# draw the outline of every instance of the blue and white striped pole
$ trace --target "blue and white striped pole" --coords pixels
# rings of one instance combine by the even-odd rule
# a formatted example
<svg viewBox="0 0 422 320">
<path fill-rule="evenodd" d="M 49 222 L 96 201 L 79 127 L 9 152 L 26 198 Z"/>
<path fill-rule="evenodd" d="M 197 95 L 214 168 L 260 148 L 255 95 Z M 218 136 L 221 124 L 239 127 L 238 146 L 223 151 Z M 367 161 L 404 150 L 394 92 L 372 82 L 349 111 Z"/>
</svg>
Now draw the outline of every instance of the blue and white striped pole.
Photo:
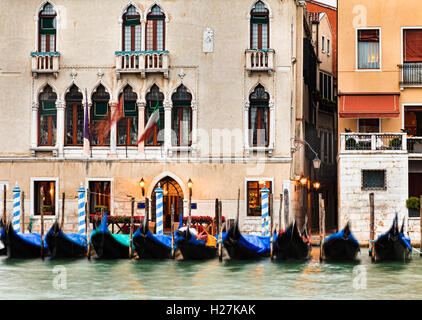
<svg viewBox="0 0 422 320">
<path fill-rule="evenodd" d="M 81 184 L 80 188 L 78 190 L 78 234 L 82 235 L 86 234 L 86 221 L 85 214 L 86 216 L 85 209 L 85 190 Z"/>
<path fill-rule="evenodd" d="M 269 230 L 269 200 L 268 202 L 269 194 L 269 189 L 267 188 L 262 188 L 261 191 L 261 205 L 262 225 L 262 236 L 269 236 L 270 231 Z"/>
<path fill-rule="evenodd" d="M 13 222 L 13 228 L 15 232 L 20 232 L 20 225 L 21 199 L 21 191 L 16 182 L 16 186 L 13 189 L 13 219 L 12 224 Z"/>
<path fill-rule="evenodd" d="M 160 187 L 155 190 L 156 196 L 156 234 L 159 235 L 163 235 L 163 189 Z"/>
</svg>

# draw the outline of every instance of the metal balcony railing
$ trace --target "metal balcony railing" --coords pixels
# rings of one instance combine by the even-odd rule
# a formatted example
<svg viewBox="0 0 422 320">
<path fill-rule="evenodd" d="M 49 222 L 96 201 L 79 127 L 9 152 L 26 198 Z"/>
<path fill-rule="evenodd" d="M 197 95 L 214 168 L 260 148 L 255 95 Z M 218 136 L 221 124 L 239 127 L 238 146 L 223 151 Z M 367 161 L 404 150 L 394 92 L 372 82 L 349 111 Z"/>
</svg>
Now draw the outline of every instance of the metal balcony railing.
<svg viewBox="0 0 422 320">
<path fill-rule="evenodd" d="M 348 151 L 407 151 L 407 145 L 406 141 L 407 135 L 404 133 L 341 133 L 341 152 Z"/>
<path fill-rule="evenodd" d="M 407 149 L 409 153 L 421 153 L 422 155 L 422 137 L 407 137 Z"/>
<path fill-rule="evenodd" d="M 399 65 L 399 66 L 401 70 L 401 77 L 400 86 L 422 86 L 422 63 L 404 63 L 406 64 Z"/>
</svg>

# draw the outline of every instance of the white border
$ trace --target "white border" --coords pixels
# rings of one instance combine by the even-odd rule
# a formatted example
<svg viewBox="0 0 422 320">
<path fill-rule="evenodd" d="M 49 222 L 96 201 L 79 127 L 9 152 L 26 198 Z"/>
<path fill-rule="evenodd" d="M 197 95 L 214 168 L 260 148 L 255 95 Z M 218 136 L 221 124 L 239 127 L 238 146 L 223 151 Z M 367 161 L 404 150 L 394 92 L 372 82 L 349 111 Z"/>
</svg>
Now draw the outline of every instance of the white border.
<svg viewBox="0 0 422 320">
<path fill-rule="evenodd" d="M 244 187 L 245 185 L 244 193 L 245 197 L 244 199 L 245 207 L 244 218 L 260 218 L 263 216 L 248 216 L 247 212 L 248 210 L 248 202 L 247 187 L 247 183 L 251 181 L 269 181 L 271 182 L 272 192 L 273 196 L 275 194 L 274 192 L 275 188 L 274 181 L 274 177 L 261 177 L 257 178 L 245 178 L 245 182 Z"/>
<path fill-rule="evenodd" d="M 110 190 L 110 215 L 114 216 L 114 178 L 100 178 L 90 177 L 86 177 L 85 180 L 85 190 L 89 189 L 89 182 L 96 182 L 94 181 L 103 182 L 109 182 L 111 183 Z"/>
<path fill-rule="evenodd" d="M 30 180 L 30 216 L 36 219 L 41 219 L 41 215 L 35 215 L 34 210 L 34 196 L 35 191 L 34 182 L 41 181 L 54 181 L 55 183 L 55 211 L 54 216 L 44 216 L 45 221 L 46 220 L 53 220 L 58 218 L 59 200 L 59 194 L 60 196 L 59 187 L 59 178 L 57 177 L 31 177 Z"/>
<path fill-rule="evenodd" d="M 355 29 L 355 72 L 382 72 L 382 31 L 381 27 L 359 27 Z M 358 31 L 360 30 L 379 30 L 379 53 L 380 65 L 379 69 L 359 69 L 358 66 Z"/>
</svg>

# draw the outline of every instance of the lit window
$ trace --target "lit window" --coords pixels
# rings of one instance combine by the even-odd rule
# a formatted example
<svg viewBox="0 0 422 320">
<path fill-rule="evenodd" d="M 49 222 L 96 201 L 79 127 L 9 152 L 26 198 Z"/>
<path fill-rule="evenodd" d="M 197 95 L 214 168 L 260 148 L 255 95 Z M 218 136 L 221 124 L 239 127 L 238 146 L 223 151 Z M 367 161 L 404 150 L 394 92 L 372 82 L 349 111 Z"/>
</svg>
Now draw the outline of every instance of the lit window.
<svg viewBox="0 0 422 320">
<path fill-rule="evenodd" d="M 272 193 L 272 185 L 271 181 L 248 181 L 247 184 L 247 206 L 248 204 L 247 216 L 261 216 L 261 189 L 264 188 L 268 188 L 270 193 Z"/>
<path fill-rule="evenodd" d="M 358 30 L 358 69 L 380 69 L 380 43 L 379 30 L 373 29 L 368 30 Z"/>
<path fill-rule="evenodd" d="M 55 215 L 55 211 L 56 183 L 55 181 L 34 181 L 34 215 L 41 215 L 41 204 L 42 206 L 44 215 Z M 41 188 L 43 191 L 43 197 L 41 200 Z"/>
<path fill-rule="evenodd" d="M 102 209 L 106 213 L 110 213 L 110 197 L 111 181 L 90 181 L 89 184 L 89 212 L 94 213 L 101 213 Z"/>
</svg>

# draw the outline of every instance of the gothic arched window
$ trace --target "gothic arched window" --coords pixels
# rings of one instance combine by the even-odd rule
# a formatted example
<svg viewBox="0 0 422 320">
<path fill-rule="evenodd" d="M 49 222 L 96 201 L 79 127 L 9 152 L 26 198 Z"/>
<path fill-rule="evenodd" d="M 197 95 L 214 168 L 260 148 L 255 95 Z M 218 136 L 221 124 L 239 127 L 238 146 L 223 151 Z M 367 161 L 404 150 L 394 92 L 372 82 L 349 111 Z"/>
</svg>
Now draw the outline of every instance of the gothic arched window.
<svg viewBox="0 0 422 320">
<path fill-rule="evenodd" d="M 106 127 L 108 123 L 109 115 L 109 104 L 110 96 L 103 85 L 101 83 L 92 95 L 91 120 L 91 141 L 92 145 L 105 146 L 110 144 L 110 137 L 109 133 L 110 129 Z"/>
<path fill-rule="evenodd" d="M 254 7 L 251 11 L 250 42 L 251 49 L 258 49 L 265 50 L 269 48 L 269 12 L 262 1 L 257 1 Z"/>
<path fill-rule="evenodd" d="M 265 90 L 263 86 L 259 84 L 251 94 L 250 93 L 249 100 L 250 104 L 249 113 L 249 142 L 251 146 L 256 147 L 267 147 L 269 144 L 269 125 L 270 121 L 269 98 L 269 94 Z"/>
<path fill-rule="evenodd" d="M 164 141 L 164 107 L 163 109 L 164 94 L 160 91 L 158 85 L 154 84 L 149 91 L 146 96 L 145 122 L 145 126 L 147 123 L 149 118 L 152 114 L 154 112 L 155 108 L 159 108 L 159 120 L 153 132 L 146 140 L 145 145 L 148 146 L 159 146 L 163 145 Z"/>
<path fill-rule="evenodd" d="M 65 145 L 82 146 L 83 144 L 83 135 L 84 115 L 84 111 L 82 103 L 83 96 L 78 87 L 74 83 L 65 96 L 66 107 L 65 122 Z"/>
<path fill-rule="evenodd" d="M 48 84 L 39 95 L 39 146 L 54 146 L 56 142 L 57 122 L 57 115 L 56 105 L 57 95 Z"/>
<path fill-rule="evenodd" d="M 165 50 L 165 14 L 158 5 L 154 5 L 151 10 L 151 12 L 147 15 L 146 36 L 146 51 L 161 51 Z"/>
<path fill-rule="evenodd" d="M 173 106 L 172 111 L 172 146 L 190 146 L 192 141 L 191 142 L 192 120 L 192 110 L 191 108 L 192 96 L 184 85 L 180 85 L 172 96 L 172 102 Z"/>
<path fill-rule="evenodd" d="M 131 86 L 127 85 L 123 90 L 119 97 L 119 101 L 123 101 L 123 118 L 118 121 L 117 128 L 117 145 L 123 145 L 132 146 L 136 145 L 138 137 L 138 113 L 136 101 L 137 101 L 137 94 L 133 91 Z M 123 94 L 123 100 L 121 99 Z"/>
<path fill-rule="evenodd" d="M 39 14 L 39 29 L 38 46 L 39 52 L 52 52 L 56 51 L 56 17 L 57 15 L 53 7 L 50 3 L 46 3 L 42 9 Z"/>
</svg>

